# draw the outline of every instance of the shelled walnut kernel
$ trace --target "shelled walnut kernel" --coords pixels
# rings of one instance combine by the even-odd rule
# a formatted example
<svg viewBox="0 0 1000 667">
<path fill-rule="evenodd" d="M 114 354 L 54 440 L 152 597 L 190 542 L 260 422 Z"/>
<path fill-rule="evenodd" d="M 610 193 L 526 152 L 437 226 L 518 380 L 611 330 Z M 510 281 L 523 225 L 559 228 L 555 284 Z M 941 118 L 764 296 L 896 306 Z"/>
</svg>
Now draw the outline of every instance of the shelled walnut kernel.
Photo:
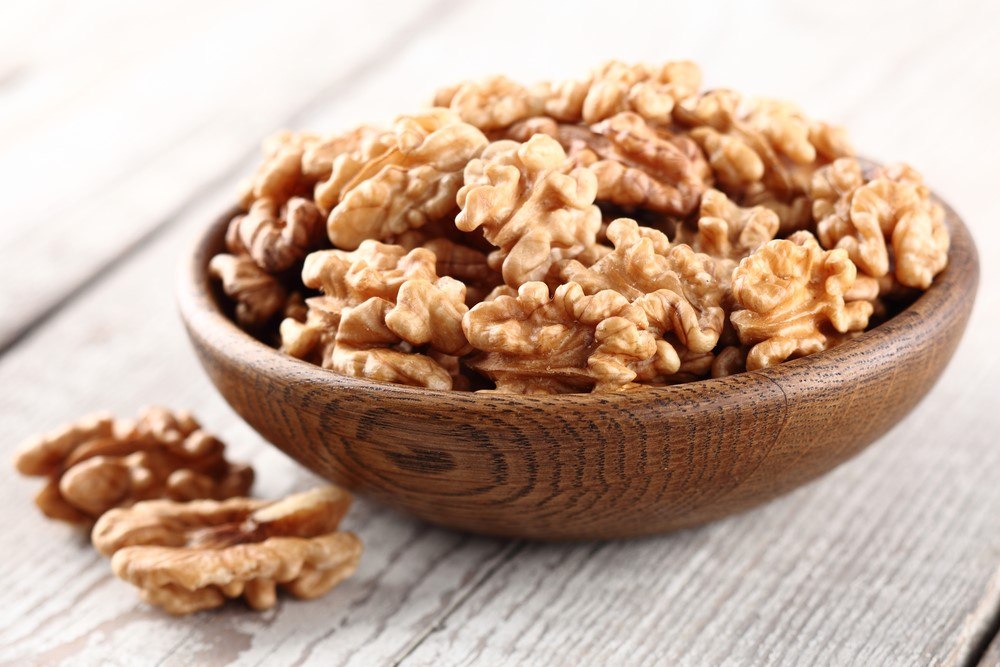
<svg viewBox="0 0 1000 667">
<path fill-rule="evenodd" d="M 365 124 L 342 134 L 280 133 L 266 143 L 264 161 L 240 199 L 246 211 L 234 220 L 228 254 L 213 259 L 211 269 L 233 303 L 238 323 L 262 338 L 275 340 L 278 315 L 282 350 L 346 375 L 433 389 L 482 388 L 505 392 L 623 391 L 751 371 L 848 341 L 914 299 L 947 265 L 949 241 L 943 210 L 909 166 L 862 169 L 842 128 L 810 117 L 792 103 L 702 87 L 698 65 L 683 60 L 654 65 L 611 61 L 576 79 L 528 84 L 497 75 L 439 89 L 432 109 L 400 117 L 388 130 Z M 326 238 L 314 238 L 313 210 L 326 220 Z"/>
</svg>

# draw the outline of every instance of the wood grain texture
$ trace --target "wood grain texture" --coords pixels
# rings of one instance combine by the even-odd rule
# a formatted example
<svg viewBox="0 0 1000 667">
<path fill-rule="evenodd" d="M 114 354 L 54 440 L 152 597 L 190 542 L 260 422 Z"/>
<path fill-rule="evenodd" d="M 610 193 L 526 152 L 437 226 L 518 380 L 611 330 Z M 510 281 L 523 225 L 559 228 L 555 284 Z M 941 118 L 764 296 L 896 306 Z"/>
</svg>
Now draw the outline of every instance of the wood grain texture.
<svg viewBox="0 0 1000 667">
<path fill-rule="evenodd" d="M 916 302 L 884 324 L 839 347 L 771 368 L 719 379 L 626 393 L 529 396 L 425 390 L 347 377 L 285 355 L 241 331 L 223 312 L 207 269 L 210 258 L 224 250 L 224 236 L 233 211 L 221 215 L 198 243 L 179 287 L 180 310 L 195 349 L 211 380 L 238 414 L 267 439 L 315 473 L 398 510 L 447 527 L 500 536 L 533 539 L 610 539 L 654 534 L 693 525 L 747 509 L 809 481 L 847 459 L 897 423 L 930 389 L 951 357 L 969 319 L 979 280 L 978 257 L 965 225 L 946 207 L 952 238 L 948 267 Z"/>
<path fill-rule="evenodd" d="M 984 258 L 980 294 L 964 340 L 939 383 L 915 411 L 871 448 L 818 481 L 751 513 L 669 536 L 609 545 L 523 546 L 460 536 L 427 527 L 361 501 L 349 520 L 370 546 L 355 585 L 317 603 L 287 603 L 263 617 L 236 606 L 180 623 L 142 605 L 84 545 L 25 506 L 35 485 L 0 467 L 0 546 L 6 555 L 0 612 L 0 664 L 487 664 L 670 664 L 747 664 L 970 665 L 1000 606 L 1000 496 L 995 385 L 1000 368 L 996 339 L 1000 267 L 995 261 L 1000 215 L 991 160 L 1000 150 L 993 114 L 1000 102 L 995 31 L 1000 4 L 971 0 L 936 5 L 854 2 L 819 5 L 794 2 L 578 5 L 569 13 L 558 3 L 463 3 L 443 11 L 352 86 L 299 116 L 293 127 L 335 128 L 410 107 L 437 84 L 499 70 L 527 79 L 571 74 L 603 57 L 644 58 L 690 57 L 704 64 L 709 84 L 790 96 L 812 113 L 847 124 L 857 145 L 873 157 L 911 161 L 968 221 Z M 53 254 L 59 243 L 22 243 L 17 252 L 23 264 L 37 263 L 58 290 L 0 281 L 0 296 L 16 288 L 31 308 L 43 303 L 51 315 L 0 358 L 0 422 L 5 426 L 4 457 L 19 438 L 100 407 L 127 413 L 152 400 L 194 408 L 261 472 L 257 493 L 273 496 L 317 481 L 258 438 L 229 411 L 199 371 L 174 315 L 165 279 L 192 234 L 228 202 L 232 180 L 217 177 L 217 153 L 242 150 L 208 132 L 174 144 L 160 205 L 139 206 L 157 193 L 154 180 L 136 174 L 115 182 L 77 170 L 74 192 L 106 194 L 77 219 L 92 226 L 93 258 L 112 259 L 99 278 L 82 287 L 78 277 L 92 274 L 91 258 Z M 72 28 L 78 13 L 107 14 L 108 1 L 100 5 L 13 1 L 0 4 L 0 118 L 11 108 L 34 114 L 42 127 L 52 115 L 35 102 L 32 73 L 60 51 L 103 67 L 86 53 L 122 23 L 103 19 L 88 38 Z M 151 210 L 164 231 L 135 248 L 130 234 L 103 234 L 101 215 L 143 226 Z M 51 100 L 89 68 L 66 71 L 45 86 Z M 37 211 L 16 208 L 0 221 L 0 238 Z M 199 26 L 196 20 L 176 24 L 180 41 Z M 10 20 L 11 11 L 32 16 L 29 30 Z M 54 310 L 46 294 L 75 294 Z M 47 105 L 70 119 L 74 102 Z M 23 313 L 4 310 L 3 324 Z"/>
</svg>

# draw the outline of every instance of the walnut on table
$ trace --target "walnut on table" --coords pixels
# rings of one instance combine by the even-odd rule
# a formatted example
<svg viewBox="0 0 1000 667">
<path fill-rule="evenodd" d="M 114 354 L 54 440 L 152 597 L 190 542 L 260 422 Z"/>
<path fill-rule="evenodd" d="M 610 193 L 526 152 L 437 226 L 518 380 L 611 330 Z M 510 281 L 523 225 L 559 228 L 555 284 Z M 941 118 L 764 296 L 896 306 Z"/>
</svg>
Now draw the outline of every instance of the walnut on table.
<svg viewBox="0 0 1000 667">
<path fill-rule="evenodd" d="M 614 290 L 641 307 L 648 318 L 650 327 L 660 336 L 671 334 L 686 348 L 699 353 L 711 351 L 718 342 L 724 325 L 725 315 L 722 307 L 725 297 L 714 260 L 705 254 L 697 253 L 685 245 L 671 245 L 663 233 L 647 227 L 642 227 L 632 220 L 623 218 L 615 221 L 608 228 L 608 236 L 615 248 L 588 268 L 578 261 L 562 261 L 558 267 L 560 279 L 577 283 L 590 295 L 603 290 Z"/>
<path fill-rule="evenodd" d="M 316 187 L 316 201 L 322 207 L 330 207 L 327 230 L 330 241 L 338 248 L 354 250 L 365 240 L 384 240 L 442 218 L 454 212 L 456 194 L 462 185 L 463 169 L 489 143 L 481 131 L 460 119 L 457 114 L 447 109 L 435 108 L 417 114 L 398 117 L 392 132 L 385 134 L 380 143 L 369 144 L 379 149 L 340 157 L 336 160 L 330 178 Z"/>
<path fill-rule="evenodd" d="M 820 242 L 827 248 L 843 248 L 862 272 L 876 279 L 892 274 L 901 286 L 928 289 L 935 276 L 945 268 L 950 240 L 942 207 L 931 199 L 929 191 L 916 171 L 905 165 L 894 165 L 876 170 L 867 178 L 857 160 L 844 157 L 814 174 L 810 189 Z"/>
<path fill-rule="evenodd" d="M 312 253 L 306 259 L 302 278 L 307 287 L 321 290 L 323 295 L 305 300 L 308 310 L 305 323 L 288 318 L 281 324 L 282 350 L 293 356 L 314 361 L 346 375 L 440 389 L 450 389 L 452 375 L 432 358 L 415 350 L 426 348 L 447 355 L 461 355 L 470 351 L 460 323 L 468 308 L 465 303 L 465 286 L 458 280 L 436 275 L 437 257 L 425 248 L 406 249 L 369 240 L 354 251 L 329 250 Z"/>
<path fill-rule="evenodd" d="M 793 240 L 772 240 L 740 262 L 733 275 L 732 290 L 738 310 L 732 313 L 731 320 L 743 345 L 752 345 L 746 359 L 746 369 L 756 370 L 770 366 L 792 357 L 805 355 L 827 349 L 841 340 L 838 335 L 864 330 L 874 307 L 867 301 L 846 302 L 844 297 L 855 284 L 857 269 L 843 249 L 824 251 L 810 233 L 802 232 Z"/>
<path fill-rule="evenodd" d="M 491 267 L 500 268 L 507 284 L 516 287 L 526 282 L 544 279 L 554 261 L 575 256 L 594 244 L 601 221 L 600 211 L 594 204 L 598 179 L 587 169 L 572 169 L 564 150 L 555 139 L 545 135 L 536 135 L 523 144 L 506 139 L 491 143 L 479 158 L 471 160 L 465 169 L 464 184 L 457 194 L 457 201 L 461 211 L 455 221 L 457 228 L 467 232 L 482 228 L 485 238 L 499 248 L 489 256 Z"/>
<path fill-rule="evenodd" d="M 531 118 L 510 128 L 505 136 L 515 140 L 525 141 L 535 134 L 541 133 L 557 138 L 575 165 L 585 167 L 595 173 L 598 183 L 596 200 L 630 208 L 638 208 L 684 216 L 692 212 L 712 178 L 710 169 L 698 145 L 689 138 L 652 125 L 636 113 L 622 112 L 592 126 L 561 124 L 550 118 Z"/>
<path fill-rule="evenodd" d="M 854 154 L 844 132 L 840 128 L 806 117 L 794 104 L 776 100 L 747 98 L 733 91 L 718 89 L 687 98 L 680 102 L 674 112 L 674 120 L 690 129 L 690 135 L 704 150 L 721 188 L 742 203 L 767 205 L 780 214 L 783 232 L 791 232 L 804 227 L 809 221 L 808 203 L 805 193 L 814 169 L 839 157 Z"/>
<path fill-rule="evenodd" d="M 159 498 L 186 500 L 203 498 L 222 499 L 246 494 L 253 482 L 253 471 L 249 466 L 229 462 L 225 457 L 225 446 L 216 438 L 206 433 L 188 411 L 171 412 L 163 408 L 155 407 L 143 410 L 136 421 L 116 419 L 106 414 L 93 415 L 49 433 L 34 437 L 22 445 L 16 459 L 16 467 L 22 474 L 48 477 L 47 483 L 35 500 L 45 516 L 70 522 L 90 523 L 112 508 L 130 505 L 138 501 Z"/>
<path fill-rule="evenodd" d="M 299 598 L 312 599 L 323 595 L 356 571 L 363 545 L 354 534 L 337 530 L 352 501 L 348 493 L 335 487 L 325 487 L 274 501 L 237 498 L 221 501 L 202 500 L 189 502 L 149 501 L 106 513 L 96 524 L 91 538 L 97 551 L 111 557 L 114 574 L 139 588 L 142 599 L 177 616 L 220 606 L 228 599 L 243 596 L 251 608 L 261 610 L 274 607 L 278 586 Z"/>
</svg>

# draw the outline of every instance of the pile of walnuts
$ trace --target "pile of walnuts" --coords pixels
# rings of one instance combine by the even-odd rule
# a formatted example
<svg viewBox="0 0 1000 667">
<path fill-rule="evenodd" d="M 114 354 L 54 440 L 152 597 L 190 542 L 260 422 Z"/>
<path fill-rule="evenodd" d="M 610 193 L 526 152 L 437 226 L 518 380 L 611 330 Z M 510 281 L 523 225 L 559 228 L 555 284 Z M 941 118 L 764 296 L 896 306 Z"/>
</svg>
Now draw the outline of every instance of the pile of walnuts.
<svg viewBox="0 0 1000 667">
<path fill-rule="evenodd" d="M 792 104 L 719 89 L 702 91 L 700 69 L 689 61 L 653 66 L 608 62 L 581 79 L 525 86 L 501 76 L 462 83 L 437 92 L 433 108 L 398 118 L 390 128 L 362 126 L 342 134 L 282 133 L 265 142 L 263 162 L 241 192 L 242 212 L 230 222 L 226 250 L 209 263 L 242 327 L 287 353 L 345 375 L 428 388 L 531 393 L 602 392 L 676 383 L 758 369 L 828 348 L 851 338 L 925 288 L 946 265 L 949 240 L 943 212 L 915 171 L 903 165 L 869 169 L 857 161 L 842 129 L 808 117 Z"/>
<path fill-rule="evenodd" d="M 356 570 L 364 546 L 356 535 L 338 529 L 353 500 L 345 490 L 329 486 L 271 501 L 246 498 L 254 478 L 252 467 L 228 461 L 223 443 L 205 431 L 189 412 L 154 407 L 143 410 L 136 420 L 117 419 L 103 412 L 28 439 L 20 448 L 14 462 L 20 473 L 48 479 L 35 501 L 47 517 L 94 528 L 91 537 L 95 549 L 111 559 L 113 573 L 137 587 L 142 599 L 177 616 L 220 606 L 229 599 L 242 597 L 256 611 L 275 606 L 278 586 L 299 598 L 311 599 L 325 594 Z"/>
</svg>

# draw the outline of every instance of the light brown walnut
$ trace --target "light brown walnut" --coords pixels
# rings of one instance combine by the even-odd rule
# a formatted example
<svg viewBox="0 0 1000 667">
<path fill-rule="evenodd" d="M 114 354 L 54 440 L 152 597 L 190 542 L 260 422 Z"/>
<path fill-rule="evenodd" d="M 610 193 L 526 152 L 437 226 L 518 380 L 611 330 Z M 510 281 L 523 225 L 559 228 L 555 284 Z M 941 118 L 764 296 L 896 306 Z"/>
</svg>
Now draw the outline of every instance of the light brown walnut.
<svg viewBox="0 0 1000 667">
<path fill-rule="evenodd" d="M 253 481 L 253 470 L 247 466 L 231 463 L 226 459 L 223 443 L 205 432 L 189 413 L 154 407 L 145 409 L 136 421 L 116 419 L 106 414 L 93 415 L 49 433 L 34 437 L 22 445 L 16 458 L 16 467 L 22 474 L 47 477 L 46 485 L 35 499 L 45 516 L 75 523 L 90 523 L 112 508 L 127 506 L 142 500 L 161 498 L 184 500 L 204 498 L 219 499 L 246 494 Z"/>
<path fill-rule="evenodd" d="M 835 159 L 854 152 L 840 128 L 809 118 L 793 104 L 776 100 L 745 97 L 731 90 L 718 89 L 685 99 L 675 109 L 674 120 L 691 129 L 690 135 L 703 149 L 722 189 L 742 203 L 784 205 L 774 208 L 782 218 L 782 231 L 793 231 L 808 223 L 808 210 L 801 203 L 814 169 Z"/>
<path fill-rule="evenodd" d="M 463 170 L 468 162 L 479 154 L 489 141 L 477 128 L 461 121 L 457 114 L 446 109 L 434 108 L 418 114 L 399 117 L 387 143 L 372 155 L 355 158 L 355 167 L 345 181 L 341 162 L 336 164 L 330 180 L 337 181 L 337 187 L 325 182 L 317 191 L 317 200 L 336 201 L 327 219 L 327 234 L 335 247 L 351 250 L 357 248 L 366 239 L 384 240 L 448 215 L 455 210 L 455 196 L 462 183 Z M 335 197 L 326 191 L 335 190 Z"/>
<path fill-rule="evenodd" d="M 863 330 L 867 325 L 873 306 L 867 301 L 845 302 L 844 295 L 850 291 L 856 281 L 857 269 L 843 249 L 824 251 L 810 234 L 802 233 L 794 240 L 772 240 L 740 262 L 733 275 L 732 291 L 738 309 L 730 317 L 744 345 L 753 346 L 747 355 L 746 369 L 755 370 L 776 364 L 792 357 L 802 356 L 826 349 L 838 340 L 837 334 Z"/>
<path fill-rule="evenodd" d="M 621 218 L 610 224 L 607 234 L 615 248 L 588 268 L 578 261 L 560 262 L 559 273 L 562 280 L 579 284 L 586 293 L 593 294 L 603 290 L 614 290 L 642 307 L 649 320 L 649 325 L 661 336 L 672 334 L 686 347 L 696 352 L 708 352 L 717 344 L 726 318 L 722 307 L 725 293 L 717 273 L 718 269 L 713 259 L 684 245 L 671 246 L 666 236 L 657 230 L 640 226 L 633 220 Z"/>
<path fill-rule="evenodd" d="M 318 251 L 307 256 L 303 272 L 303 282 L 308 287 L 321 290 L 324 295 L 307 299 L 308 311 L 304 322 L 289 318 L 281 324 L 282 350 L 293 356 L 309 360 L 346 375 L 440 389 L 451 388 L 450 375 L 430 357 L 414 351 L 414 347 L 427 347 L 445 355 L 462 355 L 470 350 L 460 324 L 468 308 L 465 303 L 465 286 L 457 279 L 436 276 L 437 257 L 425 247 L 407 251 L 402 247 L 366 241 L 353 252 L 334 250 Z"/>
<path fill-rule="evenodd" d="M 308 252 L 316 248 L 325 237 L 325 220 L 317 207 L 310 200 L 298 197 L 290 198 L 284 206 L 279 206 L 275 200 L 266 197 L 258 199 L 252 203 L 247 213 L 235 216 L 228 227 L 226 240 L 229 251 L 235 255 L 249 255 L 258 266 L 267 273 L 275 274 L 287 270 L 303 259 Z"/>
<path fill-rule="evenodd" d="M 490 254 L 490 265 L 501 269 L 505 282 L 515 287 L 529 281 L 544 279 L 554 261 L 578 255 L 594 243 L 601 223 L 600 211 L 594 204 L 598 179 L 587 169 L 572 169 L 564 151 L 556 140 L 545 135 L 537 135 L 523 143 L 506 140 L 494 142 L 465 168 L 464 184 L 456 197 L 461 210 L 455 221 L 459 229 L 468 232 L 482 228 L 486 239 L 500 249 Z"/>
<path fill-rule="evenodd" d="M 660 65 L 628 64 L 617 61 L 609 61 L 594 69 L 588 78 L 549 84 L 550 92 L 545 104 L 545 113 L 563 122 L 597 123 L 623 111 L 635 112 L 647 120 L 662 124 L 671 123 L 671 113 L 677 101 L 696 93 L 701 83 L 700 67 L 689 61 L 672 61 Z"/>
<path fill-rule="evenodd" d="M 206 500 L 189 502 L 149 501 L 106 513 L 95 526 L 91 539 L 99 552 L 112 558 L 112 568 L 116 575 L 138 588 L 143 600 L 179 616 L 220 606 L 228 599 L 242 597 L 256 611 L 275 606 L 278 586 L 299 598 L 310 599 L 324 595 L 355 571 L 362 552 L 362 543 L 354 534 L 337 530 L 352 501 L 349 494 L 335 487 L 325 487 L 274 501 L 235 498 L 219 502 Z"/>
<path fill-rule="evenodd" d="M 512 138 L 526 140 L 533 134 L 541 133 L 557 138 L 575 165 L 588 168 L 597 176 L 598 186 L 596 200 L 630 208 L 639 208 L 684 216 L 692 212 L 697 206 L 701 195 L 711 181 L 711 172 L 701 150 L 690 138 L 653 126 L 636 113 L 622 112 L 590 127 L 557 123 L 549 118 L 532 118 L 511 128 L 507 135 Z"/>
<path fill-rule="evenodd" d="M 778 214 L 765 206 L 741 207 L 720 191 L 710 188 L 702 195 L 695 233 L 683 227 L 675 241 L 686 243 L 695 250 L 723 260 L 739 261 L 767 242 L 775 238 L 779 228 Z"/>
<path fill-rule="evenodd" d="M 439 90 L 434 99 L 435 106 L 447 107 L 456 112 L 463 121 L 476 127 L 485 132 L 505 128 L 522 119 L 538 115 L 543 112 L 547 91 L 544 86 L 536 86 L 530 89 L 503 76 L 493 76 L 479 80 L 467 81 L 458 85 Z"/>
<path fill-rule="evenodd" d="M 235 255 L 222 253 L 214 256 L 209 263 L 209 273 L 221 282 L 225 294 L 234 302 L 236 320 L 242 327 L 252 329 L 264 325 L 283 309 L 287 298 L 287 291 L 275 277 L 261 269 L 249 255 Z"/>
<path fill-rule="evenodd" d="M 866 179 L 859 162 L 845 157 L 818 171 L 814 176 L 810 190 L 819 239 L 825 247 L 844 249 L 862 272 L 874 278 L 882 278 L 892 272 L 902 286 L 927 289 L 937 274 L 945 268 L 950 241 L 942 207 L 931 199 L 929 191 L 916 171 L 904 165 L 895 165 L 877 170 Z"/>
<path fill-rule="evenodd" d="M 240 203 L 246 210 L 258 199 L 270 199 L 280 206 L 293 196 L 305 196 L 315 181 L 303 172 L 302 158 L 308 147 L 320 141 L 320 135 L 308 132 L 293 132 L 285 130 L 268 137 L 262 144 L 262 161 L 253 176 L 240 185 Z"/>
<path fill-rule="evenodd" d="M 647 323 L 644 312 L 615 291 L 607 290 L 588 296 L 575 282 L 561 285 L 551 294 L 544 282 L 530 282 L 520 286 L 515 297 L 503 288 L 491 299 L 475 306 L 466 314 L 463 324 L 469 343 L 483 353 L 469 364 L 494 380 L 498 391 L 516 393 L 562 393 L 568 391 L 613 391 L 622 389 L 636 378 L 636 371 L 630 365 L 646 361 L 659 352 L 654 336 L 645 330 Z"/>
<path fill-rule="evenodd" d="M 345 309 L 328 359 L 324 360 L 324 366 L 344 375 L 385 382 L 390 382 L 439 390 L 452 390 L 452 378 L 450 373 L 430 356 L 410 351 L 400 345 L 404 342 L 398 334 L 389 327 L 386 320 L 395 307 L 390 301 L 377 297 L 372 297 L 359 305 Z M 462 301 L 461 306 L 463 315 L 466 307 Z M 451 335 L 453 325 L 448 328 Z"/>
</svg>

